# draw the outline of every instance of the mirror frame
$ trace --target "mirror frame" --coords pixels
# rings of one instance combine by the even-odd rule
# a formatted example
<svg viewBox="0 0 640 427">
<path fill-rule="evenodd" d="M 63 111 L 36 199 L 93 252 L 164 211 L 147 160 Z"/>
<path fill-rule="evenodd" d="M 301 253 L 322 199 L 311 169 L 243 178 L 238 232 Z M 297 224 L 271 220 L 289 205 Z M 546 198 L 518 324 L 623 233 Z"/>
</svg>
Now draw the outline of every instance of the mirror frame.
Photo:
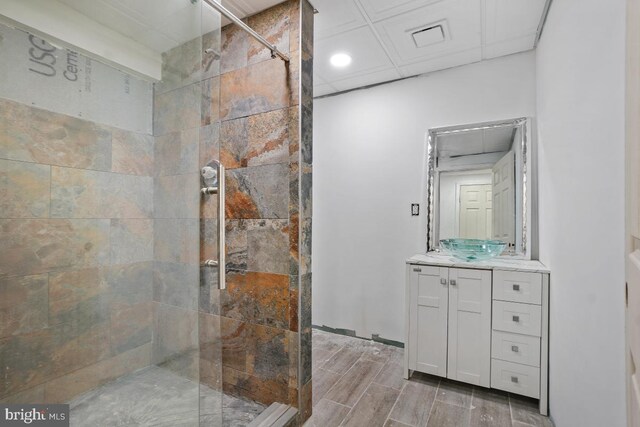
<svg viewBox="0 0 640 427">
<path fill-rule="evenodd" d="M 435 161 L 437 154 L 437 136 L 442 134 L 509 126 L 521 129 L 521 141 L 513 141 L 519 143 L 519 151 L 515 154 L 519 157 L 522 174 L 516 177 L 516 185 L 521 187 L 521 201 L 516 192 L 516 207 L 521 206 L 521 214 L 516 220 L 516 234 L 518 234 L 518 227 L 521 223 L 520 247 L 514 247 L 514 251 L 503 255 L 511 258 L 526 259 L 531 259 L 532 195 L 531 191 L 532 179 L 531 146 L 532 142 L 531 135 L 531 119 L 526 117 L 472 124 L 433 128 L 427 132 L 426 148 L 427 166 L 426 176 L 427 198 L 427 252 L 439 252 L 439 228 L 440 224 L 439 217 L 439 176 L 441 172 L 450 172 L 436 170 Z"/>
</svg>

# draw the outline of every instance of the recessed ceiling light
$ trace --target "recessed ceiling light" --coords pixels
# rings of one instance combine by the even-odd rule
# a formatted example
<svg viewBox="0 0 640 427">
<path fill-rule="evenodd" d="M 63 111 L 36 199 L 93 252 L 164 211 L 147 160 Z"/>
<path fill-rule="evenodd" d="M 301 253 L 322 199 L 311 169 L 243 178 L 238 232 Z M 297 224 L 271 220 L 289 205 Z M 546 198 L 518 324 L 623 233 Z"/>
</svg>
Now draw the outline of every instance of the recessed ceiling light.
<svg viewBox="0 0 640 427">
<path fill-rule="evenodd" d="M 351 56 L 345 53 L 337 53 L 330 57 L 330 62 L 334 67 L 341 68 L 348 66 L 351 62 L 352 60 Z"/>
</svg>

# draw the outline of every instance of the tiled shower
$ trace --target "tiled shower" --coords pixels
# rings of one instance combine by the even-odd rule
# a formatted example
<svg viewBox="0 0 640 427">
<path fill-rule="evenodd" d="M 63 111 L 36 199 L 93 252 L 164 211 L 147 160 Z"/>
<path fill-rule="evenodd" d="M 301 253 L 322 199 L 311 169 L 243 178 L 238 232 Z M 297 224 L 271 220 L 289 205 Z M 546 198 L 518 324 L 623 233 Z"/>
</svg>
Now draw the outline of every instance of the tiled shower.
<svg viewBox="0 0 640 427">
<path fill-rule="evenodd" d="M 297 424 L 308 418 L 311 411 L 311 233 L 313 7 L 305 0 L 290 0 L 244 20 L 291 58 L 284 62 L 231 23 L 163 52 L 161 81 L 153 82 L 18 28 L 0 25 L 1 74 L 20 76 L 21 84 L 0 86 L 0 401 L 22 403 L 71 403 L 72 425 L 88 425 L 85 417 L 108 392 L 114 402 L 124 403 L 125 389 L 146 405 L 158 399 L 164 411 L 129 416 L 131 425 L 227 425 L 234 419 L 251 420 L 237 408 L 250 408 L 254 413 L 276 401 L 299 409 Z M 201 168 L 218 161 L 226 167 L 225 228 L 226 242 L 226 290 L 218 290 L 218 269 L 201 265 L 204 260 L 218 258 L 218 198 L 201 194 Z M 31 48 L 56 57 L 55 66 L 19 59 Z M 76 82 L 64 67 L 71 58 L 78 63 Z M 90 425 L 111 425 L 95 413 Z M 201 17 L 202 4 L 194 4 L 194 16 Z M 181 398 L 171 402 L 173 388 Z"/>
</svg>

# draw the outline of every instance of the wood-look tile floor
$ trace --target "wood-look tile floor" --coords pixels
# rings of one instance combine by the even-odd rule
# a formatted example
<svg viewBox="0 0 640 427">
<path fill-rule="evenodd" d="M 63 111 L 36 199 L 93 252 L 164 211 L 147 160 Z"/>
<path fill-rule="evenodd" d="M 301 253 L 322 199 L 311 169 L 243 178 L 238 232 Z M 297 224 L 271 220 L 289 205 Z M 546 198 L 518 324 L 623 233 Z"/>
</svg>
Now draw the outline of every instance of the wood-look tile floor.
<svg viewBox="0 0 640 427">
<path fill-rule="evenodd" d="M 313 415 L 304 427 L 336 427 L 340 426 L 385 427 L 523 427 L 532 426 L 553 427 L 552 421 L 538 413 L 537 401 L 418 373 L 414 373 L 409 381 L 403 379 L 403 350 L 395 347 L 360 339 L 313 330 Z"/>
</svg>

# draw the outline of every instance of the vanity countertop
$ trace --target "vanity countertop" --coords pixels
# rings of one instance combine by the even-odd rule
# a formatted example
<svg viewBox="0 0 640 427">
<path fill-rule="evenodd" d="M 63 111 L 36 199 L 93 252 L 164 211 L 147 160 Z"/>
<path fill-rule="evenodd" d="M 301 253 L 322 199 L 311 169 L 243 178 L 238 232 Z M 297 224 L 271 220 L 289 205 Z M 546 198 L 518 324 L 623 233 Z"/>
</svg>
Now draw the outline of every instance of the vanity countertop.
<svg viewBox="0 0 640 427">
<path fill-rule="evenodd" d="M 477 262 L 466 262 L 456 259 L 451 256 L 437 253 L 430 253 L 426 254 L 417 254 L 406 260 L 406 264 L 429 265 L 436 265 L 446 267 L 483 269 L 490 270 L 496 269 L 512 271 L 546 273 L 550 273 L 549 269 L 539 261 L 535 260 L 529 260 L 502 258 L 494 258 L 489 260 Z"/>
</svg>

